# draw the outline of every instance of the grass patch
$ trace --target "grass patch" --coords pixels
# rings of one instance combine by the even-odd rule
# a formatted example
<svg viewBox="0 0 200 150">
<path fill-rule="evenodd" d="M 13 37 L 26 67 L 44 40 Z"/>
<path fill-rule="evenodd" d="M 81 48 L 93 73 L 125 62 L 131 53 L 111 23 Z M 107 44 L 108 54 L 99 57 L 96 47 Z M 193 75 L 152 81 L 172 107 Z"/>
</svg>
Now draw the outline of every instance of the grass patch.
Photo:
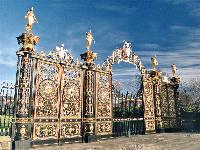
<svg viewBox="0 0 200 150">
<path fill-rule="evenodd" d="M 11 124 L 13 116 L 10 116 L 0 115 L 0 129 L 5 128 L 7 128 L 11 126 Z"/>
</svg>

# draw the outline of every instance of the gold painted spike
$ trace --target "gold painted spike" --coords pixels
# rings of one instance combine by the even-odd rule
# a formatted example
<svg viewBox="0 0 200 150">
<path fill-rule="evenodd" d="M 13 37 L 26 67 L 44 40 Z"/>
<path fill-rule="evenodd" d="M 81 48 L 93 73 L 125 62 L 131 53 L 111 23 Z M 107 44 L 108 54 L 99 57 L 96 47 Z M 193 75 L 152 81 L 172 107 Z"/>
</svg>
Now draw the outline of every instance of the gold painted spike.
<svg viewBox="0 0 200 150">
<path fill-rule="evenodd" d="M 41 51 L 39 55 L 40 58 L 44 58 L 46 54 L 45 53 L 44 51 Z"/>
<path fill-rule="evenodd" d="M 98 64 L 96 68 L 98 69 L 96 70 L 100 70 L 101 68 L 99 64 Z"/>
<path fill-rule="evenodd" d="M 77 73 L 76 71 L 76 80 L 79 81 L 80 80 L 79 75 L 78 71 Z"/>
<path fill-rule="evenodd" d="M 77 57 L 76 63 L 76 67 L 78 67 L 79 64 L 80 66 L 80 62 L 78 58 Z"/>
<path fill-rule="evenodd" d="M 77 59 L 79 58 L 77 58 L 75 70 L 78 71 L 78 68 L 80 64 L 80 61 Z M 75 77 L 78 78 L 78 77 L 79 76 Z"/>
</svg>

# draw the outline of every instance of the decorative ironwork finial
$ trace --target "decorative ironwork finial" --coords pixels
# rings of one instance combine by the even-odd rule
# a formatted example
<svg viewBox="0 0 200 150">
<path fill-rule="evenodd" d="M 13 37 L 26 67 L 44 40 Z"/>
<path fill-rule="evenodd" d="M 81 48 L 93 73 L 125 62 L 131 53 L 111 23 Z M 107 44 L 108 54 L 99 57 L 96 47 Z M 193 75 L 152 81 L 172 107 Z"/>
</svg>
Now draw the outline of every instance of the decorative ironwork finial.
<svg viewBox="0 0 200 150">
<path fill-rule="evenodd" d="M 176 73 L 177 71 L 176 64 L 172 64 L 171 66 L 172 70 L 172 73 L 173 77 L 177 77 Z"/>
<path fill-rule="evenodd" d="M 158 63 L 156 55 L 155 54 L 152 58 L 151 56 L 151 63 L 153 70 L 156 70 L 156 66 L 158 66 Z"/>
<path fill-rule="evenodd" d="M 40 38 L 38 37 L 40 36 L 36 36 L 31 33 L 23 33 L 23 34 L 18 37 L 17 36 L 18 44 L 22 44 L 22 46 L 20 50 L 21 51 L 28 51 L 33 52 L 35 51 L 34 46 L 38 43 Z"/>
<path fill-rule="evenodd" d="M 95 41 L 92 34 L 91 30 L 88 32 L 86 32 L 86 49 L 89 50 L 91 46 L 92 42 L 93 40 L 95 44 Z"/>
<path fill-rule="evenodd" d="M 82 58 L 86 63 L 87 64 L 92 64 L 95 58 L 96 60 L 97 56 L 97 53 L 92 52 L 94 51 L 88 50 L 87 51 L 79 56 L 81 56 L 81 60 Z"/>
<path fill-rule="evenodd" d="M 28 10 L 25 16 L 26 22 L 26 27 L 25 28 L 26 32 L 30 32 L 32 28 L 32 26 L 34 23 L 38 23 L 38 22 L 35 16 L 33 10 L 33 6 L 32 8 Z"/>
</svg>

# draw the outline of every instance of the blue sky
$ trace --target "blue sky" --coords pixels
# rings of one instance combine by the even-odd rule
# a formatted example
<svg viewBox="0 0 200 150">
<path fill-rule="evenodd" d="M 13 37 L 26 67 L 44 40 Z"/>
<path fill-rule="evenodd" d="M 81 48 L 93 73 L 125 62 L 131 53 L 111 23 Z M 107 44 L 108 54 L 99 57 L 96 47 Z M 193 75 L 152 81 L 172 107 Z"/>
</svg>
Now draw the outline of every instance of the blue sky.
<svg viewBox="0 0 200 150">
<path fill-rule="evenodd" d="M 197 0 L 110 0 L 46 0 L 41 1 L 37 0 L 32 1 L 22 0 L 11 1 L 7 0 L 0 0 L 0 76 L 0 81 L 15 81 L 16 64 L 17 60 L 16 52 L 18 48 L 16 37 L 24 32 L 25 22 L 24 16 L 28 8 L 34 7 L 35 14 L 39 23 L 33 26 L 33 33 L 40 36 L 40 42 L 36 48 L 38 52 L 44 49 L 47 53 L 64 42 L 66 48 L 70 51 L 74 58 L 80 57 L 79 55 L 85 51 L 85 32 L 91 29 L 96 42 L 92 47 L 94 52 L 98 52 L 98 58 L 96 62 L 102 64 L 105 58 L 110 55 L 115 48 L 120 46 L 120 43 L 124 40 L 128 40 L 133 42 L 134 51 L 141 59 L 146 68 L 150 68 L 150 56 L 157 54 L 159 64 L 158 68 L 171 74 L 171 64 L 176 63 L 178 68 L 178 73 L 182 79 L 187 80 L 193 78 L 200 77 L 200 2 Z M 138 73 L 134 66 L 124 63 L 114 65 L 114 77 L 124 79 L 128 79 L 130 76 Z"/>
</svg>

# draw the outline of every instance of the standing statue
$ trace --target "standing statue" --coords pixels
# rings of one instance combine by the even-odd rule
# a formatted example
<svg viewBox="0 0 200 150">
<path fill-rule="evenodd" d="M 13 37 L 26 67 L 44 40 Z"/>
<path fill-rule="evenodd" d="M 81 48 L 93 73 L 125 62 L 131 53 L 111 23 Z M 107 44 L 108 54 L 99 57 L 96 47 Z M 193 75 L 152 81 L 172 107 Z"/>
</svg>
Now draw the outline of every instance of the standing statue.
<svg viewBox="0 0 200 150">
<path fill-rule="evenodd" d="M 28 10 L 25 16 L 26 22 L 26 31 L 28 32 L 32 29 L 32 25 L 35 23 L 39 23 L 38 22 L 35 16 L 33 10 L 33 6 L 32 8 Z"/>
<path fill-rule="evenodd" d="M 124 43 L 122 51 L 123 52 L 122 55 L 124 58 L 124 59 L 128 59 L 130 57 L 131 51 L 131 43 L 129 43 L 126 41 L 124 41 Z"/>
<path fill-rule="evenodd" d="M 153 70 L 156 70 L 156 66 L 158 66 L 158 63 L 156 55 L 155 54 L 152 58 L 151 56 L 151 63 Z"/>
<path fill-rule="evenodd" d="M 177 77 L 176 76 L 177 69 L 175 64 L 173 64 L 171 65 L 172 69 L 172 73 L 173 77 Z"/>
<path fill-rule="evenodd" d="M 86 32 L 86 49 L 89 50 L 91 46 L 92 42 L 93 40 L 95 44 L 94 38 L 93 38 L 91 30 L 88 32 Z"/>
</svg>

